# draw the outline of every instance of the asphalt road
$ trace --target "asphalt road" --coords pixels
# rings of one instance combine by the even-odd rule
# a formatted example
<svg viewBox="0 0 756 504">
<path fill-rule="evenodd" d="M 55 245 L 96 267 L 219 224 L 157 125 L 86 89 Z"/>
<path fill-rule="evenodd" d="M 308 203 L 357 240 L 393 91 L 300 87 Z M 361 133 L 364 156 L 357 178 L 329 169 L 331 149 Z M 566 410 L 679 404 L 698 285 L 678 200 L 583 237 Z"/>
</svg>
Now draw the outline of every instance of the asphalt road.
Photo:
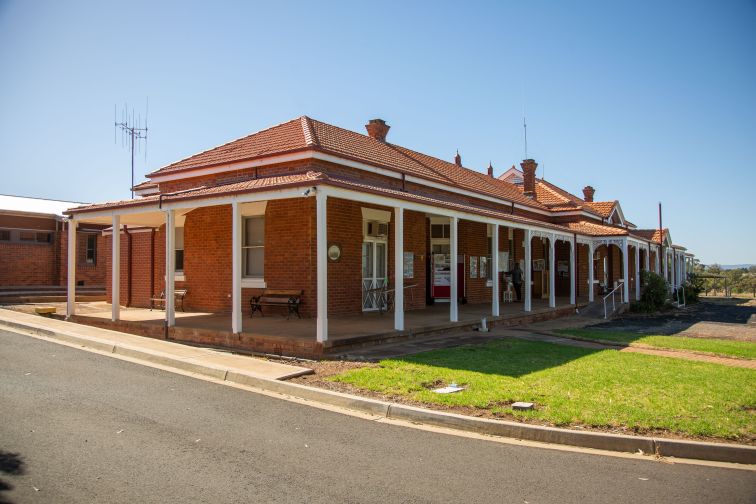
<svg viewBox="0 0 756 504">
<path fill-rule="evenodd" d="M 742 470 L 663 463 L 510 445 L 425 431 L 351 417 L 102 356 L 0 330 L 0 502 L 28 503 L 147 502 L 306 502 L 310 503 L 365 502 L 567 503 L 610 502 L 754 502 L 756 498 L 756 473 Z"/>
</svg>

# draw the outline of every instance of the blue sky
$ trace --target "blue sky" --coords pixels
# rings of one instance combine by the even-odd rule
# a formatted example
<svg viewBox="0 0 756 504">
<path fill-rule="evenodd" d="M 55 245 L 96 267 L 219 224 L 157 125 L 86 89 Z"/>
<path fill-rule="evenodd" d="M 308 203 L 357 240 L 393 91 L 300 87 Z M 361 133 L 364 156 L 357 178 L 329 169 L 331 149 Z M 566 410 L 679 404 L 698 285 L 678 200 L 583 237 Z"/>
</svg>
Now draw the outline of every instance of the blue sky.
<svg viewBox="0 0 756 504">
<path fill-rule="evenodd" d="M 69 2 L 0 0 L 0 168 L 3 172 L 1 193 L 86 201 L 117 199 L 129 196 L 130 160 L 128 151 L 113 142 L 113 107 L 126 102 L 140 112 L 149 96 L 150 117 L 147 159 L 138 157 L 136 177 L 191 154 L 303 114 L 359 132 L 369 118 L 382 117 L 392 126 L 388 141 L 451 160 L 459 148 L 465 165 L 483 171 L 491 160 L 498 174 L 524 157 L 522 123 L 523 109 L 528 117 L 528 154 L 540 163 L 539 175 L 578 194 L 586 183 L 595 186 L 597 200 L 620 200 L 627 218 L 642 227 L 657 226 L 657 202 L 664 202 L 664 219 L 675 241 L 685 245 L 706 263 L 756 263 L 753 201 L 756 185 L 756 5 L 754 1 L 682 2 L 391 2 Z"/>
</svg>

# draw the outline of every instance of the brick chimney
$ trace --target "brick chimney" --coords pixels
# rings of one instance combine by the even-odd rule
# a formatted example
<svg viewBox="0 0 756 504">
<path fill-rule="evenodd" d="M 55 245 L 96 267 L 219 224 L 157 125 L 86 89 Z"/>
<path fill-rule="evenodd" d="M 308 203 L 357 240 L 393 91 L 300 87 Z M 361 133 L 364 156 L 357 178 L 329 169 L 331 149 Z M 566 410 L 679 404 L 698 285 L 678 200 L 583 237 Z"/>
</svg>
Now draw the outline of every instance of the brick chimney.
<svg viewBox="0 0 756 504">
<path fill-rule="evenodd" d="M 492 177 L 493 179 L 494 175 L 494 170 L 491 162 L 489 162 L 489 165 L 487 170 L 488 176 Z"/>
<path fill-rule="evenodd" d="M 588 202 L 592 202 L 594 201 L 594 197 L 595 189 L 591 186 L 589 185 L 583 188 L 584 200 L 584 201 Z"/>
<path fill-rule="evenodd" d="M 460 156 L 458 149 L 457 151 L 454 160 L 454 161 L 456 165 L 461 167 L 462 165 L 462 161 L 461 154 Z"/>
<path fill-rule="evenodd" d="M 538 164 L 532 159 L 525 159 L 520 165 L 523 171 L 524 191 L 524 195 L 534 200 L 536 196 L 535 189 L 535 175 Z"/>
<path fill-rule="evenodd" d="M 384 120 L 380 119 L 371 119 L 365 127 L 369 136 L 382 142 L 385 142 L 390 126 L 386 124 Z"/>
</svg>

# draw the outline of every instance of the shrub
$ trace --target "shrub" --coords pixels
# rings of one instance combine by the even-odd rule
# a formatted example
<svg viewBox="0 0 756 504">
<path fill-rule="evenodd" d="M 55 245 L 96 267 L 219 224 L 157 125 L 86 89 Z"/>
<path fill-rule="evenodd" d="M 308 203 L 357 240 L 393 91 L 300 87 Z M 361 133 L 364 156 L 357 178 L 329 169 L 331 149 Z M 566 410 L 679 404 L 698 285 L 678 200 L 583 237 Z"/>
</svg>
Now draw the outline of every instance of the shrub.
<svg viewBox="0 0 756 504">
<path fill-rule="evenodd" d="M 683 285 L 683 290 L 686 304 L 694 303 L 698 301 L 699 296 L 704 290 L 704 280 L 698 277 L 694 274 L 691 274 Z"/>
<path fill-rule="evenodd" d="M 648 271 L 642 271 L 642 280 L 643 286 L 640 301 L 635 302 L 630 304 L 630 310 L 634 312 L 645 312 L 649 313 L 658 311 L 664 307 L 667 301 L 668 293 L 668 287 L 666 282 L 663 277 L 655 273 Z"/>
</svg>

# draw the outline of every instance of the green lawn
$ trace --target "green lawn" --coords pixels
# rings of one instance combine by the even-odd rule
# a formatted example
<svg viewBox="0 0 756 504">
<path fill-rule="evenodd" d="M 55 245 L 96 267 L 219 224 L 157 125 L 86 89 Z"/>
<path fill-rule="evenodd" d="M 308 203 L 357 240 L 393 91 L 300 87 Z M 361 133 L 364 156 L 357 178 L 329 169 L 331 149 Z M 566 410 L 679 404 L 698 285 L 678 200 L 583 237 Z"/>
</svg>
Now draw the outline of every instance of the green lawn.
<svg viewBox="0 0 756 504">
<path fill-rule="evenodd" d="M 718 355 L 744 358 L 749 359 L 756 359 L 756 343 L 740 341 L 656 335 L 644 335 L 628 332 L 612 331 L 597 329 L 563 329 L 555 332 L 587 339 L 624 343 L 634 346 L 640 344 L 659 348 L 687 350 L 710 353 Z"/>
<path fill-rule="evenodd" d="M 356 369 L 329 378 L 364 389 L 392 395 L 400 395 L 423 403 L 486 409 L 503 415 L 544 420 L 556 425 L 585 425 L 599 427 L 625 426 L 641 432 L 657 429 L 664 429 L 695 436 L 714 437 L 753 442 L 756 438 L 756 371 L 714 364 L 608 350 L 601 351 L 561 345 L 512 339 L 494 341 L 485 345 L 436 350 L 399 359 L 383 360 L 378 367 Z M 466 391 L 445 395 L 434 393 L 430 389 L 453 382 L 466 386 Z M 514 401 L 533 401 L 538 409 L 528 412 L 515 412 L 508 406 Z"/>
</svg>

